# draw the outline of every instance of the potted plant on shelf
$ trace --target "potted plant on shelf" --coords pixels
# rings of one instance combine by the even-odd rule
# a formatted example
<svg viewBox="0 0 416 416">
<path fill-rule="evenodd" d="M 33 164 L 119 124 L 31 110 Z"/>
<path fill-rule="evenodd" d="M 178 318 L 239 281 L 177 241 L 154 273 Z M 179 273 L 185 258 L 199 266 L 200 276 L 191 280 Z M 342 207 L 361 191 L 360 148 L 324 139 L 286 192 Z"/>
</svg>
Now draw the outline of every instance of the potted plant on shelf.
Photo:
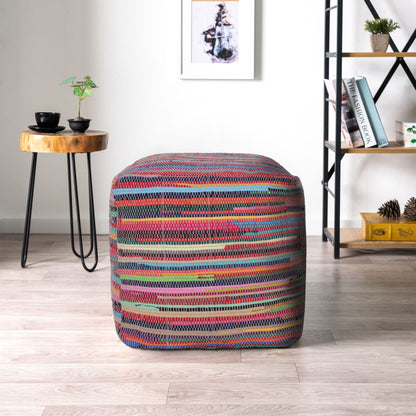
<svg viewBox="0 0 416 416">
<path fill-rule="evenodd" d="M 84 133 L 88 128 L 91 120 L 81 117 L 80 111 L 81 109 L 81 103 L 83 100 L 91 95 L 93 89 L 98 87 L 88 74 L 82 81 L 76 81 L 76 76 L 71 77 L 63 81 L 60 85 L 68 85 L 73 89 L 73 93 L 78 99 L 78 116 L 73 119 L 68 119 L 69 125 L 72 130 L 76 133 Z"/>
<path fill-rule="evenodd" d="M 370 37 L 370 41 L 373 52 L 386 52 L 389 44 L 390 38 L 390 32 L 400 28 L 399 24 L 391 19 L 383 18 L 379 18 L 381 19 L 367 20 L 365 22 L 365 30 L 371 33 Z"/>
</svg>

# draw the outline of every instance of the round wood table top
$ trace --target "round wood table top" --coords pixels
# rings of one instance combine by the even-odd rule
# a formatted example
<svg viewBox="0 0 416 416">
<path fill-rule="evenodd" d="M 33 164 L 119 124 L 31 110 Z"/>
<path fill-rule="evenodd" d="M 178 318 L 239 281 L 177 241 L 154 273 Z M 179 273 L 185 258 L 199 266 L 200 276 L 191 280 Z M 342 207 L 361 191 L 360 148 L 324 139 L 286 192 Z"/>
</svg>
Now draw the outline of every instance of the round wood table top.
<svg viewBox="0 0 416 416">
<path fill-rule="evenodd" d="M 108 144 L 108 132 L 91 130 L 78 134 L 68 130 L 57 133 L 42 133 L 31 131 L 22 131 L 20 139 L 20 150 L 35 153 L 87 153 L 105 150 Z"/>
</svg>

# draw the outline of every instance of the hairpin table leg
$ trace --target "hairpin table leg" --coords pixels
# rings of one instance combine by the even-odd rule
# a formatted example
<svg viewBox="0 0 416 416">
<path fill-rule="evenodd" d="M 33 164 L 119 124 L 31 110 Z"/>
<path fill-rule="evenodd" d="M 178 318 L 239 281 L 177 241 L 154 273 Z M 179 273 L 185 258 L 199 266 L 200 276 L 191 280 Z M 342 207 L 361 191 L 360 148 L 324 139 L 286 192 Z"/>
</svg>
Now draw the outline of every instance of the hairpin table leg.
<svg viewBox="0 0 416 416">
<path fill-rule="evenodd" d="M 74 254 L 79 258 L 81 258 L 81 256 L 77 251 L 75 247 L 75 242 L 73 220 L 73 202 L 72 189 L 71 168 L 70 153 L 67 153 L 67 159 L 68 181 L 69 203 L 70 224 L 71 242 L 71 247 Z M 87 254 L 84 255 L 84 258 L 88 258 L 91 254 L 93 250 L 93 240 L 92 223 L 91 208 L 90 211 L 90 248 Z"/>
<path fill-rule="evenodd" d="M 32 158 L 31 173 L 30 178 L 28 198 L 27 203 L 25 223 L 23 244 L 21 258 L 21 267 L 24 268 L 26 264 L 29 242 L 31 219 L 32 209 L 34 189 L 37 159 L 37 153 L 33 153 Z"/>
<path fill-rule="evenodd" d="M 88 172 L 89 192 L 89 201 L 90 219 L 91 247 L 89 255 L 93 249 L 94 251 L 95 259 L 94 264 L 90 267 L 86 267 L 85 261 L 86 255 L 84 255 L 82 233 L 80 216 L 79 201 L 77 181 L 75 158 L 75 153 L 71 153 L 72 161 L 72 169 L 74 190 L 76 214 L 77 214 L 77 221 L 79 241 L 79 250 L 80 248 L 79 256 L 81 260 L 82 265 L 86 271 L 92 272 L 96 268 L 98 261 L 97 239 L 96 234 L 95 220 L 93 196 L 92 178 L 91 169 L 91 164 L 90 153 L 87 153 Z M 72 216 L 72 209 L 71 210 L 71 218 Z M 73 231 L 73 226 L 70 230 Z M 72 202 L 70 204 L 72 208 Z"/>
</svg>

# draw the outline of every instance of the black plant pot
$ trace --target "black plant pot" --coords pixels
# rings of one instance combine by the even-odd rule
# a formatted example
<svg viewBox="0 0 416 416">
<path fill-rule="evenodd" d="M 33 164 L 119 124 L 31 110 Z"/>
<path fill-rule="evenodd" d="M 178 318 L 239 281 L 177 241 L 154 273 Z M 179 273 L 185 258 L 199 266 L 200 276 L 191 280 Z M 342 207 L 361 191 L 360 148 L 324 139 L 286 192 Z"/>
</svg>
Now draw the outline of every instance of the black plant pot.
<svg viewBox="0 0 416 416">
<path fill-rule="evenodd" d="M 84 133 L 89 127 L 90 121 L 92 120 L 88 119 L 68 119 L 69 125 L 71 129 L 74 133 Z"/>
</svg>

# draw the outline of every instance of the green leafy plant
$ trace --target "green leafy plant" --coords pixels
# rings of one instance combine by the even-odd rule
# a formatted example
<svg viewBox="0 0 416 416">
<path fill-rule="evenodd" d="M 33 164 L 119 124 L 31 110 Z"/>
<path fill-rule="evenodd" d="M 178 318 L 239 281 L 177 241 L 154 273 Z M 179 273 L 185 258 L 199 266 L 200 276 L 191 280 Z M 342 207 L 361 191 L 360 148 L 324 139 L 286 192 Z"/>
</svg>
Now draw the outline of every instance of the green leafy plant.
<svg viewBox="0 0 416 416">
<path fill-rule="evenodd" d="M 391 19 L 383 18 L 379 18 L 381 19 L 370 20 L 366 20 L 365 23 L 365 30 L 370 32 L 372 34 L 388 34 L 393 31 L 399 28 L 400 28 L 399 24 Z"/>
<path fill-rule="evenodd" d="M 73 90 L 73 94 L 78 97 L 78 117 L 74 120 L 79 120 L 83 119 L 80 114 L 81 102 L 92 94 L 92 89 L 99 88 L 91 78 L 87 74 L 82 81 L 76 81 L 76 76 L 71 77 L 63 81 L 60 85 L 69 85 Z"/>
</svg>

